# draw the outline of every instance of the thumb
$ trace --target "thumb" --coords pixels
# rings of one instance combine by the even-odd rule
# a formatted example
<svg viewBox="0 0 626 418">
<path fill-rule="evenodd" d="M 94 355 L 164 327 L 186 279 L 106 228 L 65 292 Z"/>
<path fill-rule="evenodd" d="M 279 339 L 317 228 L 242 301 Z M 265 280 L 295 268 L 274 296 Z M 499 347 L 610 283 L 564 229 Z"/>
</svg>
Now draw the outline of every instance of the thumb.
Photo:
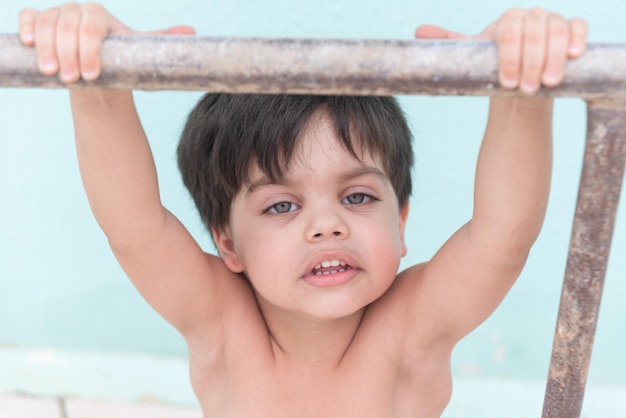
<svg viewBox="0 0 626 418">
<path fill-rule="evenodd" d="M 193 27 L 185 25 L 178 25 L 180 26 L 175 26 L 165 29 L 147 32 L 147 34 L 154 35 L 194 35 L 197 33 Z"/>
<path fill-rule="evenodd" d="M 467 39 L 471 37 L 455 32 L 454 32 L 438 26 L 432 25 L 420 25 L 415 31 L 415 38 L 418 39 Z"/>
</svg>

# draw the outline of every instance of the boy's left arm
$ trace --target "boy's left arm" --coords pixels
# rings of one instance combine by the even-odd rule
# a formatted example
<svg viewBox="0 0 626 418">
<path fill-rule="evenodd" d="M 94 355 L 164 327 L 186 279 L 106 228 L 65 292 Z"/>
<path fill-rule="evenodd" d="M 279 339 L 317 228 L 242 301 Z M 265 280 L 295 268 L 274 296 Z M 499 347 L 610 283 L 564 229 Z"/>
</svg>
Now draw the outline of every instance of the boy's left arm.
<svg viewBox="0 0 626 418">
<path fill-rule="evenodd" d="M 515 10 L 508 12 L 479 36 L 497 42 L 500 59 L 499 78 L 502 85 L 508 88 L 519 88 L 524 95 L 513 97 L 495 97 L 491 99 L 488 123 L 479 155 L 476 172 L 473 218 L 452 236 L 421 272 L 416 294 L 419 301 L 413 301 L 420 311 L 422 326 L 424 318 L 430 318 L 431 333 L 453 344 L 486 319 L 498 306 L 519 275 L 542 226 L 548 200 L 552 160 L 552 99 L 532 97 L 541 85 L 549 87 L 557 85 L 562 80 L 566 59 L 580 56 L 586 47 L 586 24 L 578 19 L 568 21 L 559 16 L 536 9 L 528 11 Z M 461 38 L 461 35 L 433 27 L 420 27 L 416 33 L 417 37 L 438 37 Z"/>
</svg>

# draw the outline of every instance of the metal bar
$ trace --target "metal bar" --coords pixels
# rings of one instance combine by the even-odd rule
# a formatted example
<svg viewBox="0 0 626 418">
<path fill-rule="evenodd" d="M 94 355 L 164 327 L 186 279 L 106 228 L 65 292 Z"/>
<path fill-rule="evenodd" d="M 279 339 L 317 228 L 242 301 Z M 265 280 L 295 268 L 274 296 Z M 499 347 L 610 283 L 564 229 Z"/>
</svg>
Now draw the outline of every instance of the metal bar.
<svg viewBox="0 0 626 418">
<path fill-rule="evenodd" d="M 95 85 L 114 89 L 175 90 L 195 90 L 220 92 L 387 95 L 392 94 L 466 95 L 493 95 L 514 94 L 499 87 L 497 80 L 497 53 L 494 43 L 473 41 L 415 40 L 365 40 L 216 38 L 181 36 L 110 37 L 103 45 L 103 75 Z M 607 97 L 626 97 L 626 44 L 591 44 L 585 56 L 569 63 L 563 83 L 555 89 L 544 89 L 541 94 L 555 96 L 577 96 L 592 99 Z M 33 49 L 22 46 L 16 34 L 0 34 L 0 87 L 39 87 L 62 88 L 67 87 L 55 77 L 44 77 L 38 73 Z M 79 83 L 71 88 L 87 87 L 95 84 Z"/>
<path fill-rule="evenodd" d="M 575 418 L 580 416 L 589 366 L 611 242 L 626 160 L 626 103 L 590 102 L 588 106 L 588 119 L 587 140 L 580 186 L 556 329 L 542 418 Z"/>
</svg>

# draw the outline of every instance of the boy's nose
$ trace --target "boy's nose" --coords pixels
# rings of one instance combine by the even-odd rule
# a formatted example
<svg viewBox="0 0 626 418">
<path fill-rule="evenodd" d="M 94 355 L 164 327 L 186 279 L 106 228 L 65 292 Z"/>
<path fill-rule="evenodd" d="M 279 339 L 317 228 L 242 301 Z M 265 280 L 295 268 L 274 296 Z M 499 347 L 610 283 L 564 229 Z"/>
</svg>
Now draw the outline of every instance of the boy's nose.
<svg viewBox="0 0 626 418">
<path fill-rule="evenodd" d="M 335 237 L 340 237 L 344 235 L 341 231 L 333 231 L 332 235 L 337 236 Z M 317 238 L 321 238 L 325 236 L 325 234 L 321 233 L 317 233 L 312 237 Z"/>
<path fill-rule="evenodd" d="M 332 237 L 340 239 L 344 239 L 348 237 L 349 233 L 349 230 L 347 225 L 341 217 L 331 211 L 322 211 L 311 217 L 305 234 L 307 239 L 313 241 L 317 241 L 326 238 Z"/>
</svg>

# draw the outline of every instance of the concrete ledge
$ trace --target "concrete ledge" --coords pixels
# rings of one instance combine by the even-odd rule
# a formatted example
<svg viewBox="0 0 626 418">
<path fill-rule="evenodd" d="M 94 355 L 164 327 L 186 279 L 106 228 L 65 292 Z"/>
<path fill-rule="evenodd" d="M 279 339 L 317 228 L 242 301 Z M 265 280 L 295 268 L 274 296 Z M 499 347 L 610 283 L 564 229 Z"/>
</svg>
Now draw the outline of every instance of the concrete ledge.
<svg viewBox="0 0 626 418">
<path fill-rule="evenodd" d="M 201 418 L 197 402 L 190 386 L 186 358 L 129 354 L 98 353 L 0 348 L 0 418 L 87 418 L 114 417 L 161 418 L 174 416 L 184 418 Z M 546 382 L 517 379 L 487 378 L 471 378 L 455 376 L 453 397 L 442 418 L 538 418 L 541 414 Z M 582 413 L 583 418 L 626 418 L 626 384 L 602 384 L 591 381 L 587 387 Z"/>
<path fill-rule="evenodd" d="M 59 400 L 55 399 L 43 399 L 26 396 L 14 396 L 0 395 L 0 418 L 62 418 L 62 409 Z"/>
<path fill-rule="evenodd" d="M 190 385 L 187 358 L 148 355 L 95 352 L 64 351 L 45 349 L 0 348 L 0 393 L 25 393 L 39 397 L 48 397 L 78 399 L 92 399 L 121 402 L 131 402 L 152 401 L 189 406 L 198 406 Z"/>
<path fill-rule="evenodd" d="M 531 381 L 511 379 L 485 378 L 455 378 L 452 399 L 442 418 L 536 418 L 541 417 L 546 383 L 542 381 Z M 583 418 L 626 418 L 626 385 L 597 384 L 592 382 L 587 385 L 581 416 Z"/>
<path fill-rule="evenodd" d="M 180 418 L 202 418 L 202 414 L 199 408 L 185 407 L 175 407 L 164 405 L 145 403 L 130 404 L 98 402 L 79 400 L 70 400 L 66 402 L 66 418 L 108 418 L 112 417 L 119 418 L 169 418 L 173 417 Z"/>
</svg>

